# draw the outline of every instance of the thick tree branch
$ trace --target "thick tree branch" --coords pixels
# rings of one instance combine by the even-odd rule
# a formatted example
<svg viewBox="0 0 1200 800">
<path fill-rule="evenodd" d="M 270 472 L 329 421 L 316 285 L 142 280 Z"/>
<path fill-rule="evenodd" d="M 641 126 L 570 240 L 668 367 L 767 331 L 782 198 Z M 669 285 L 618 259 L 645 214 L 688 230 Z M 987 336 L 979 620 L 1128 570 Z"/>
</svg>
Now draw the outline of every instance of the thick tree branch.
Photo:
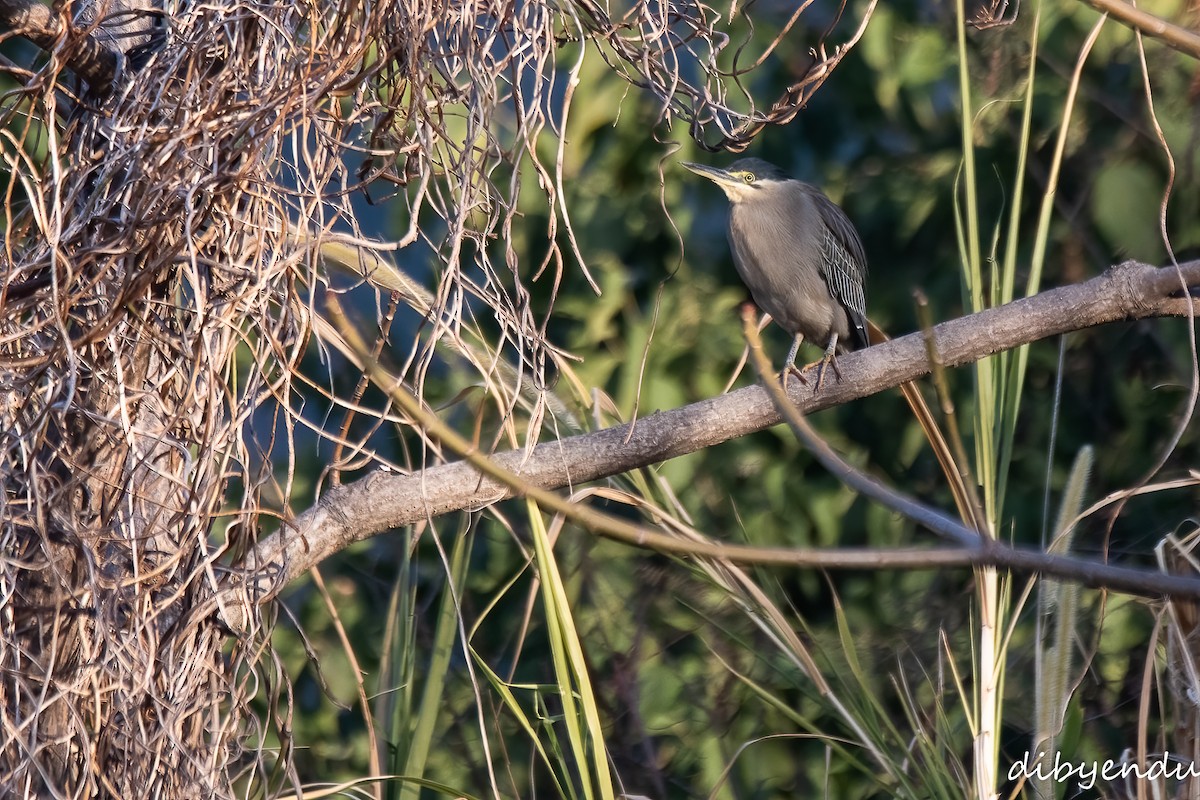
<svg viewBox="0 0 1200 800">
<path fill-rule="evenodd" d="M 52 54 L 66 33 L 61 18 L 49 7 L 34 0 L 0 0 L 0 32 L 11 31 L 27 39 L 47 52 Z M 92 90 L 101 93 L 110 89 L 116 78 L 120 61 L 120 54 L 103 45 L 90 33 L 73 41 L 69 52 L 66 56 L 68 67 L 88 83 Z"/>
<path fill-rule="evenodd" d="M 316 505 L 258 544 L 241 565 L 262 580 L 253 595 L 261 602 L 329 555 L 377 533 L 458 510 L 479 508 L 517 494 L 464 461 L 433 467 L 412 475 L 377 473 L 326 493 Z M 1200 285 L 1199 260 L 1176 269 L 1124 263 L 1085 283 L 1064 287 L 936 326 L 932 332 L 941 362 L 949 368 L 1049 337 L 1115 321 L 1187 314 L 1192 302 L 1182 289 Z M 782 420 L 762 387 L 753 386 L 604 430 L 539 445 L 528 455 L 523 449 L 496 454 L 491 460 L 535 487 L 551 489 L 584 483 L 683 455 L 778 424 Z M 805 414 L 833 406 L 916 379 L 930 371 L 924 334 L 916 333 L 839 358 L 840 380 L 827 384 L 816 398 L 809 386 L 791 382 L 790 398 Z"/>
</svg>

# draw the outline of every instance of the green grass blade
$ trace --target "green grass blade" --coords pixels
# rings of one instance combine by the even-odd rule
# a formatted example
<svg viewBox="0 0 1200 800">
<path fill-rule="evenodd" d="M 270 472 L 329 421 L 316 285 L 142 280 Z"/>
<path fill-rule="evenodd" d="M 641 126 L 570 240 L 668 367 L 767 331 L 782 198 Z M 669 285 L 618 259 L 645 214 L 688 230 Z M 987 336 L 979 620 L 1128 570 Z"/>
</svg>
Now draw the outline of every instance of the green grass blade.
<svg viewBox="0 0 1200 800">
<path fill-rule="evenodd" d="M 564 721 L 585 796 L 590 799 L 598 790 L 601 800 L 614 800 L 615 796 L 594 692 L 587 671 L 582 646 L 574 622 L 567 595 L 538 505 L 532 500 L 526 500 L 528 509 L 554 667 L 560 687 L 564 713 Z"/>
<path fill-rule="evenodd" d="M 556 762 L 546 750 L 533 723 L 521 706 L 510 686 L 471 648 L 470 653 L 478 668 L 494 690 L 500 697 L 502 702 L 525 732 L 538 755 L 546 766 L 555 784 L 556 796 L 565 798 L 574 796 L 559 778 L 562 762 Z"/>
<path fill-rule="evenodd" d="M 1073 655 L 1073 641 L 1079 610 L 1077 586 L 1045 578 L 1040 585 L 1038 625 L 1049 623 L 1053 627 L 1048 641 L 1039 635 L 1036 666 L 1035 725 L 1031 753 L 1045 752 L 1049 760 L 1058 749 L 1058 738 L 1063 728 L 1067 708 L 1071 698 Z M 1077 517 L 1082 507 L 1093 462 L 1093 449 L 1087 445 L 1078 452 L 1065 488 L 1059 514 L 1047 552 L 1064 555 L 1070 552 L 1075 532 L 1069 523 Z M 1035 798 L 1051 798 L 1055 797 L 1055 785 L 1048 773 L 1041 779 L 1036 773 L 1032 779 Z"/>
<path fill-rule="evenodd" d="M 469 531 L 456 536 L 450 558 L 450 569 L 440 603 L 430 658 L 403 774 L 410 779 L 401 792 L 401 800 L 418 800 L 421 785 L 410 780 L 416 778 L 423 778 L 430 751 L 435 739 L 435 729 L 439 713 L 444 704 L 444 692 L 458 630 L 459 611 L 457 604 L 457 590 L 463 586 L 474 534 Z"/>
<path fill-rule="evenodd" d="M 1030 273 L 1026 287 L 1026 297 L 1035 294 L 1040 290 L 1058 181 L 1083 67 L 1107 17 L 1103 14 L 1094 26 L 1081 49 L 1063 106 L 1062 119 L 1041 205 L 1031 258 Z M 1028 359 L 1028 346 L 1022 346 L 1014 352 L 1007 381 L 1009 387 L 1005 394 L 1002 414 L 1003 426 L 1001 433 L 1002 470 L 1000 474 L 1004 482 L 1000 488 L 1001 496 L 1006 488 L 1007 469 L 1011 462 L 1016 423 L 1019 414 L 1024 380 Z"/>
</svg>

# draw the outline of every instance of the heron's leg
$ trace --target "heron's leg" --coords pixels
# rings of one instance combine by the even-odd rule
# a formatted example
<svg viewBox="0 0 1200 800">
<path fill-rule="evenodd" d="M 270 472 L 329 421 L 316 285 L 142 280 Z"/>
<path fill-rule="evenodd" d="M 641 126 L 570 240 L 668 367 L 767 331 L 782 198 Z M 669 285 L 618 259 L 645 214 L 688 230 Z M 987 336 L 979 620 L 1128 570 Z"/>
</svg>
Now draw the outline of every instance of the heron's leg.
<svg viewBox="0 0 1200 800">
<path fill-rule="evenodd" d="M 803 333 L 797 333 L 794 338 L 791 348 L 786 359 L 785 365 L 781 375 L 784 390 L 787 391 L 787 381 L 790 374 L 794 372 L 800 378 L 802 382 L 806 382 L 801 370 L 795 366 L 795 360 L 800 347 L 804 339 Z"/>
<path fill-rule="evenodd" d="M 814 393 L 819 392 L 822 387 L 825 375 L 826 366 L 832 365 L 835 373 L 840 381 L 841 376 L 836 364 L 835 351 L 838 340 L 838 334 L 834 332 L 826 349 L 822 358 L 818 361 L 814 362 L 805 368 L 817 366 L 817 383 Z"/>
</svg>

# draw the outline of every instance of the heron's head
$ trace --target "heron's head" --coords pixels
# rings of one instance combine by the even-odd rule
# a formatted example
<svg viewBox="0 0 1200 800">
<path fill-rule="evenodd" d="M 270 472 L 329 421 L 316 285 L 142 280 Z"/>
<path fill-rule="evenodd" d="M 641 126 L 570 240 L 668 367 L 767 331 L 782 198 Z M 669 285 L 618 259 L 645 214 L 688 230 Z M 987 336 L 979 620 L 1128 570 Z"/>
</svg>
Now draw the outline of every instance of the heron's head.
<svg viewBox="0 0 1200 800">
<path fill-rule="evenodd" d="M 791 180 L 781 169 L 761 159 L 755 158 L 745 158 L 734 162 L 726 170 L 689 162 L 682 162 L 683 166 L 695 173 L 711 180 L 723 189 L 731 203 L 751 202 L 758 199 L 766 199 L 784 184 Z"/>
</svg>

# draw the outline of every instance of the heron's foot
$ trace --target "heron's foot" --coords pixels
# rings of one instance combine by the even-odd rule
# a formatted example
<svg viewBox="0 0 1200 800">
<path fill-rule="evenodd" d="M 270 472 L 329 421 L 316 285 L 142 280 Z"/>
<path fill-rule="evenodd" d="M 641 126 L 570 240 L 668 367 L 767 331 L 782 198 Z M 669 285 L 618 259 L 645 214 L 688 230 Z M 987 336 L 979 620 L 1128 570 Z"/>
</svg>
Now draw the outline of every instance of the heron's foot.
<svg viewBox="0 0 1200 800">
<path fill-rule="evenodd" d="M 814 394 L 819 393 L 822 389 L 825 378 L 827 367 L 832 367 L 834 373 L 840 382 L 841 376 L 835 357 L 833 353 L 828 353 L 816 361 L 806 365 L 801 372 L 806 372 L 815 367 L 817 374 L 817 380 Z"/>
<path fill-rule="evenodd" d="M 790 375 L 794 374 L 798 377 L 802 384 L 807 384 L 807 377 L 804 373 L 804 368 L 799 367 L 792 362 L 781 372 L 781 381 L 784 392 L 786 393 L 788 389 L 788 380 Z"/>
</svg>

